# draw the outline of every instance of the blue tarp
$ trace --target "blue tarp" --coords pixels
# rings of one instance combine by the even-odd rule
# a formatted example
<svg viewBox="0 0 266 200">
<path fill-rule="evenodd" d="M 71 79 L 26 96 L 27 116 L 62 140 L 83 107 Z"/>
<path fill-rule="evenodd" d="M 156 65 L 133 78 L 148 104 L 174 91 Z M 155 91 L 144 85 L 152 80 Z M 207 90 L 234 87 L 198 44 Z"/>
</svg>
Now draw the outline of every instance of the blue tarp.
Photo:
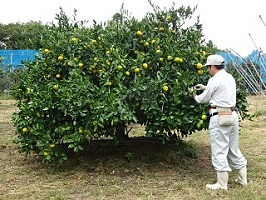
<svg viewBox="0 0 266 200">
<path fill-rule="evenodd" d="M 39 52 L 35 50 L 0 50 L 0 57 L 2 57 L 3 58 L 2 63 L 4 66 L 12 66 L 12 69 L 16 69 L 23 68 L 22 61 L 30 61 L 35 59 L 35 55 Z M 257 51 L 253 51 L 250 55 L 244 58 L 239 57 L 230 52 L 218 52 L 216 53 L 222 55 L 225 59 L 227 63 L 232 62 L 237 63 L 235 64 L 240 64 L 246 60 L 251 60 L 251 61 L 256 63 L 261 66 L 261 72 L 263 75 L 263 82 L 266 82 L 266 74 L 265 70 L 266 56 L 264 53 L 258 61 L 258 53 Z M 260 61 L 263 59 L 263 62 Z"/>
<path fill-rule="evenodd" d="M 266 54 L 261 54 L 257 51 L 255 50 L 249 55 L 243 58 L 237 56 L 230 52 L 218 52 L 216 53 L 224 57 L 226 63 L 234 62 L 235 64 L 240 65 L 244 62 L 248 61 L 249 60 L 255 63 L 259 66 L 260 66 L 260 71 L 262 75 L 262 79 L 265 84 L 266 82 L 266 70 L 265 72 L 266 64 Z"/>
<path fill-rule="evenodd" d="M 22 61 L 30 61 L 35 59 L 35 54 L 36 54 L 39 52 L 35 50 L 0 50 L 0 56 L 2 59 L 2 64 L 5 66 L 12 66 L 13 69 L 23 68 Z"/>
</svg>

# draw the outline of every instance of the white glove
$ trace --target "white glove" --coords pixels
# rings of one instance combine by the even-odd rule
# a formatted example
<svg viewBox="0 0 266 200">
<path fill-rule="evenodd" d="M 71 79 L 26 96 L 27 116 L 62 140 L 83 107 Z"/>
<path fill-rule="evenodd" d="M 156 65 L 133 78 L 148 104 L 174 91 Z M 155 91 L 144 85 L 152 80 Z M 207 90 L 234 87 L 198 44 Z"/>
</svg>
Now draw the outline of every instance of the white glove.
<svg viewBox="0 0 266 200">
<path fill-rule="evenodd" d="M 194 88 L 197 90 L 205 90 L 206 88 L 207 87 L 202 84 L 197 84 Z"/>
</svg>

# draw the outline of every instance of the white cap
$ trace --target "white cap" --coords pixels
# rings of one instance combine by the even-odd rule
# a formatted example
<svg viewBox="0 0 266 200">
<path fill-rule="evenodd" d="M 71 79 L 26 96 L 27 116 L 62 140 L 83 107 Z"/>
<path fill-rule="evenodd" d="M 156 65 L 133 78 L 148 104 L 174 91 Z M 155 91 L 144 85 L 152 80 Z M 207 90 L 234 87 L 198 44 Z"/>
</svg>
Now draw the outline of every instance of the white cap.
<svg viewBox="0 0 266 200">
<path fill-rule="evenodd" d="M 208 56 L 206 64 L 203 66 L 216 65 L 223 65 L 224 61 L 224 58 L 222 56 L 215 54 L 216 55 L 212 55 Z"/>
</svg>

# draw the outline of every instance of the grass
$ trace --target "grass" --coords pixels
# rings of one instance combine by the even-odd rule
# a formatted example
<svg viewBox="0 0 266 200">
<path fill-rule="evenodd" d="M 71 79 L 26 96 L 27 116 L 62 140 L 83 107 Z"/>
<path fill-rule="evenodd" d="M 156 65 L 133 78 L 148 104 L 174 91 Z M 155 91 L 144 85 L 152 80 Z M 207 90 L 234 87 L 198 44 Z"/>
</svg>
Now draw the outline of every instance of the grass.
<svg viewBox="0 0 266 200">
<path fill-rule="evenodd" d="M 114 148 L 108 145 L 104 145 L 89 149 L 82 154 L 72 156 L 63 166 L 45 165 L 33 155 L 26 157 L 18 152 L 18 146 L 11 141 L 15 138 L 15 132 L 11 122 L 11 116 L 15 109 L 13 100 L 0 100 L 0 200 L 18 199 L 23 200 L 39 199 L 72 200 L 127 200 L 160 200 L 187 199 L 192 200 L 227 199 L 240 200 L 266 199 L 266 175 L 265 171 L 266 161 L 265 135 L 266 129 L 266 106 L 265 97 L 251 96 L 249 100 L 250 104 L 250 113 L 257 114 L 253 121 L 241 121 L 240 147 L 248 162 L 248 171 L 249 185 L 244 188 L 234 183 L 235 171 L 230 174 L 229 190 L 210 192 L 205 190 L 205 185 L 216 180 L 215 173 L 211 165 L 208 135 L 206 131 L 197 132 L 183 140 L 197 150 L 197 158 L 185 157 L 152 141 L 130 143 L 126 145 L 121 145 Z M 142 127 L 136 126 L 131 131 L 135 134 L 143 131 Z"/>
<path fill-rule="evenodd" d="M 9 93 L 7 92 L 0 92 L 0 100 L 7 100 L 14 99 L 10 91 Z"/>
</svg>

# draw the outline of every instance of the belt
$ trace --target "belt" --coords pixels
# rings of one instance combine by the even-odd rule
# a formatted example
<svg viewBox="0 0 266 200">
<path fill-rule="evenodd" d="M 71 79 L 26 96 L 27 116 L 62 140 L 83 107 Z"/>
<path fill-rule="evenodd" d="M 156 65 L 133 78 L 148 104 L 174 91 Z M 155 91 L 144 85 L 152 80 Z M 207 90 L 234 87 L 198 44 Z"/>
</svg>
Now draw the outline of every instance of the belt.
<svg viewBox="0 0 266 200">
<path fill-rule="evenodd" d="M 215 112 L 211 114 L 210 113 L 209 118 L 211 118 L 213 116 L 218 115 L 218 112 Z"/>
<path fill-rule="evenodd" d="M 211 107 L 213 106 L 209 107 L 209 109 L 216 109 L 216 106 Z M 235 107 L 230 107 L 231 111 L 234 111 L 235 109 Z"/>
</svg>

